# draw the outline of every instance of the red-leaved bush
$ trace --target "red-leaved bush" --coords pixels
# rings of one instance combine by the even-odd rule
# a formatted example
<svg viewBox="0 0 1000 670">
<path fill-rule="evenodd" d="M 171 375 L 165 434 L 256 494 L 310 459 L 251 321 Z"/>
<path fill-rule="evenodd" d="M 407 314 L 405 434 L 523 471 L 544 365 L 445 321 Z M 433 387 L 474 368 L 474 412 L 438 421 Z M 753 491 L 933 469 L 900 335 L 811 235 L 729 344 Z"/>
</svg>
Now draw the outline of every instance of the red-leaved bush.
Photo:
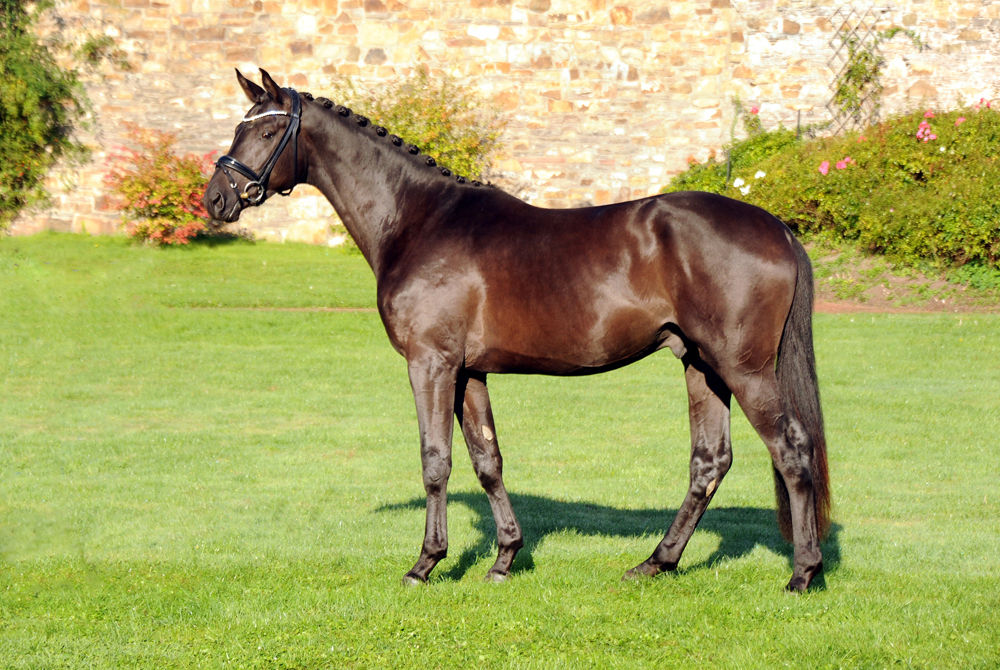
<svg viewBox="0 0 1000 670">
<path fill-rule="evenodd" d="M 112 194 L 111 207 L 122 212 L 127 234 L 139 241 L 160 245 L 169 244 L 187 244 L 191 238 L 207 228 L 208 216 L 201 202 L 207 180 L 213 166 L 211 154 L 178 156 L 173 149 L 176 139 L 174 134 L 127 124 L 130 143 L 139 148 L 119 147 L 109 160 L 111 166 L 104 181 Z"/>
</svg>

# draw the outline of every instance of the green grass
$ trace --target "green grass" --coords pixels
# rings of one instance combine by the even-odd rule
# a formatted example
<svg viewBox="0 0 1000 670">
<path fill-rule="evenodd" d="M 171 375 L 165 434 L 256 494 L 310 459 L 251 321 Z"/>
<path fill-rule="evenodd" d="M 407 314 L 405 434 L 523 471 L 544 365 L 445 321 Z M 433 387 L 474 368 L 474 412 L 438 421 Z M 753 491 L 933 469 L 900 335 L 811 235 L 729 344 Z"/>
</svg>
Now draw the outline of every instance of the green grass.
<svg viewBox="0 0 1000 670">
<path fill-rule="evenodd" d="M 424 667 L 551 668 L 608 667 L 995 668 L 1000 666 L 1000 465 L 1000 315 L 816 315 L 815 329 L 835 497 L 835 527 L 824 547 L 827 571 L 819 587 L 799 597 L 781 591 L 790 574 L 790 548 L 777 533 L 767 452 L 737 410 L 733 422 L 735 464 L 674 574 L 638 583 L 620 583 L 621 572 L 646 558 L 666 527 L 686 488 L 688 440 L 686 402 L 680 365 L 668 354 L 591 378 L 491 377 L 491 386 L 508 486 L 527 537 L 510 582 L 499 587 L 481 581 L 493 560 L 494 524 L 461 444 L 457 444 L 449 507 L 451 552 L 426 587 L 404 588 L 398 581 L 417 556 L 424 524 L 415 415 L 403 361 L 390 349 L 376 313 L 238 308 L 373 306 L 375 284 L 361 258 L 317 247 L 237 244 L 160 250 L 130 246 L 118 238 L 46 235 L 0 239 L 0 668 L 303 668 Z"/>
<path fill-rule="evenodd" d="M 818 290 L 817 300 L 832 299 L 865 303 L 872 298 L 884 298 L 881 304 L 893 307 L 939 308 L 946 303 L 952 308 L 971 309 L 979 311 L 996 312 L 1000 302 L 1000 270 L 971 265 L 948 271 L 925 264 L 919 267 L 890 262 L 882 256 L 865 253 L 852 243 L 833 241 L 813 235 L 808 243 Z"/>
</svg>

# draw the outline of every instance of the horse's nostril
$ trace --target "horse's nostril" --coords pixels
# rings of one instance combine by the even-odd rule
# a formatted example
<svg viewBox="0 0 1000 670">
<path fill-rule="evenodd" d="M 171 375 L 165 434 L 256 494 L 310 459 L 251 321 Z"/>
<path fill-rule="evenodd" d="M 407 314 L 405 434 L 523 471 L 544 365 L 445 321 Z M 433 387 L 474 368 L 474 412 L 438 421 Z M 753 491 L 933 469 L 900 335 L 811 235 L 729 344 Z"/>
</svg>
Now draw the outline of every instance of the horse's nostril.
<svg viewBox="0 0 1000 670">
<path fill-rule="evenodd" d="M 220 191 L 216 191 L 212 199 L 212 204 L 218 207 L 222 205 L 224 199 Z"/>
</svg>

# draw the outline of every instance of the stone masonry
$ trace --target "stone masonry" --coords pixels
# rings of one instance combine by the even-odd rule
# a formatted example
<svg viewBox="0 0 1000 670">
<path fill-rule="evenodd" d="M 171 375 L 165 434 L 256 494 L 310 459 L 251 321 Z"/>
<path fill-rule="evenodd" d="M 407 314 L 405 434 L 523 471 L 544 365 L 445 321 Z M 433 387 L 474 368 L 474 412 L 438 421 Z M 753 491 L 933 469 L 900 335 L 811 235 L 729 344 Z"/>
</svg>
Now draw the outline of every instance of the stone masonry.
<svg viewBox="0 0 1000 670">
<path fill-rule="evenodd" d="M 113 36 L 127 53 L 132 71 L 104 70 L 89 76 L 87 88 L 97 114 L 86 141 L 94 147 L 94 161 L 76 170 L 64 169 L 50 179 L 53 207 L 21 215 L 12 228 L 16 235 L 46 229 L 112 233 L 119 227 L 116 213 L 107 211 L 102 182 L 110 149 L 123 143 L 123 120 L 178 133 L 183 151 L 224 153 L 248 104 L 234 79 L 233 67 L 252 77 L 263 66 L 282 84 L 318 95 L 329 94 L 336 78 L 347 75 L 374 81 L 426 66 L 434 73 L 449 72 L 493 99 L 507 112 L 506 153 L 496 163 L 494 181 L 541 207 L 569 207 L 616 202 L 655 194 L 692 159 L 702 160 L 730 140 L 734 95 L 759 108 L 765 127 L 825 121 L 834 73 L 828 68 L 836 26 L 830 19 L 840 4 L 827 0 L 684 0 L 626 3 L 614 0 L 75 0 L 58 5 L 54 16 L 71 35 L 102 34 Z M 1000 0 L 901 0 L 883 13 L 882 29 L 896 24 L 915 30 L 930 47 L 920 52 L 902 35 L 886 44 L 885 109 L 889 112 L 921 106 L 947 107 L 996 96 L 1000 66 Z M 260 237 L 327 243 L 337 239 L 334 211 L 314 188 L 299 186 L 290 198 L 274 198 L 241 220 Z"/>
</svg>

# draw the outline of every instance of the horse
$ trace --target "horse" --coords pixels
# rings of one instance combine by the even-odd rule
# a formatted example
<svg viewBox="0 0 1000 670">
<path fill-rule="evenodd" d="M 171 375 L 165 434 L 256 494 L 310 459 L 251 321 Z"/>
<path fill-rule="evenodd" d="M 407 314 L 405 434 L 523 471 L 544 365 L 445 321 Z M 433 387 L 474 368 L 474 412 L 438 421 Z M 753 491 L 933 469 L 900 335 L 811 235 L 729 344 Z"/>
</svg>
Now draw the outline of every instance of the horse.
<svg viewBox="0 0 1000 670">
<path fill-rule="evenodd" d="M 496 524 L 498 553 L 486 579 L 504 582 L 524 539 L 502 478 L 503 465 L 487 384 L 489 374 L 589 375 L 620 368 L 666 347 L 683 363 L 689 404 L 691 447 L 689 489 L 668 531 L 647 560 L 627 571 L 622 579 L 638 579 L 676 569 L 686 545 L 731 465 L 730 405 L 733 395 L 772 456 L 779 529 L 794 546 L 790 591 L 804 591 L 822 570 L 821 540 L 829 527 L 831 498 L 812 332 L 813 284 L 811 263 L 803 246 L 780 220 L 756 206 L 705 192 L 680 192 L 603 206 L 563 209 L 536 208 L 488 184 L 457 175 L 383 127 L 327 99 L 281 87 L 262 69 L 260 87 L 236 71 L 238 81 L 252 106 L 237 127 L 232 144 L 205 188 L 204 205 L 214 220 L 233 223 L 242 211 L 304 182 L 317 188 L 332 204 L 372 270 L 377 282 L 377 309 L 392 347 L 405 358 L 417 411 L 423 483 L 426 494 L 426 529 L 419 557 L 402 581 L 421 584 L 447 553 L 447 486 L 452 467 L 453 415 L 459 422 L 476 475 L 488 498 Z"/>
</svg>

